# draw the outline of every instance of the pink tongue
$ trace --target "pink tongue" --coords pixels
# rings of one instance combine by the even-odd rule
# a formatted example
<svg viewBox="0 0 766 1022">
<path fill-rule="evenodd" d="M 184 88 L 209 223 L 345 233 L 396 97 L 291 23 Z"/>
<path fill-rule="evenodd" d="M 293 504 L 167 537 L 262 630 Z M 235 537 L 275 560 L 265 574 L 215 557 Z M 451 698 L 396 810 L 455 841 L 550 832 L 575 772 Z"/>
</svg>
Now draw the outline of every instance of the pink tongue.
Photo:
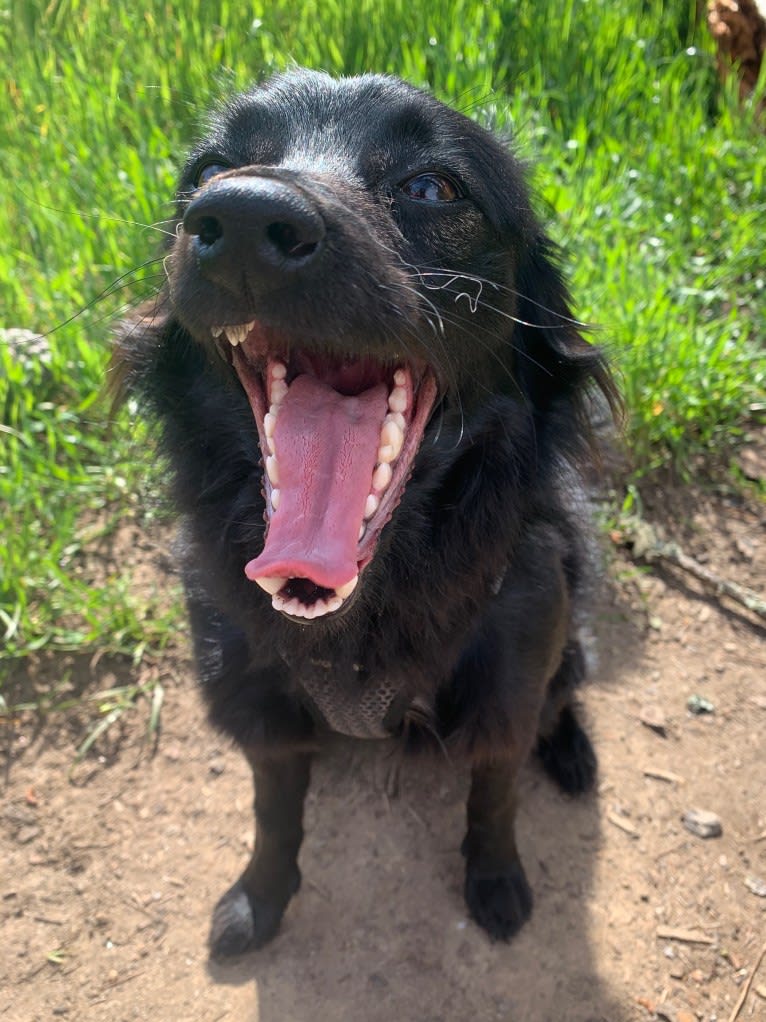
<svg viewBox="0 0 766 1022">
<path fill-rule="evenodd" d="M 355 396 L 344 396 L 313 376 L 301 375 L 292 382 L 278 412 L 274 440 L 279 476 L 280 503 L 271 519 L 263 552 L 245 566 L 247 578 L 273 577 L 306 578 L 323 587 L 334 589 L 352 580 L 358 574 L 357 557 L 358 537 L 377 456 L 381 428 L 387 409 L 387 387 L 383 382 Z"/>
</svg>

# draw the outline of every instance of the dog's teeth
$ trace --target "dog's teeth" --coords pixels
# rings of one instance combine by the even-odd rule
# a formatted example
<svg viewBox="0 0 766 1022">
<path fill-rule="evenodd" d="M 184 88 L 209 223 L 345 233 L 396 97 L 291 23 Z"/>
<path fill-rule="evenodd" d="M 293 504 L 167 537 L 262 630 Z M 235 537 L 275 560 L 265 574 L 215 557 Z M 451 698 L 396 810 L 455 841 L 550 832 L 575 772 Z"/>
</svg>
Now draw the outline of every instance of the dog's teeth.
<svg viewBox="0 0 766 1022">
<path fill-rule="evenodd" d="M 366 524 L 363 522 L 360 528 L 358 536 L 358 541 L 361 541 L 364 537 L 366 533 L 367 529 Z"/>
<path fill-rule="evenodd" d="M 336 595 L 343 600 L 347 599 L 357 586 L 358 580 L 358 574 L 352 580 L 336 588 Z"/>
<path fill-rule="evenodd" d="M 270 391 L 270 399 L 272 403 L 272 410 L 274 405 L 278 407 L 288 392 L 288 386 L 284 379 L 277 378 L 271 382 Z"/>
<path fill-rule="evenodd" d="M 406 373 L 400 369 L 394 372 L 394 384 L 400 387 L 404 387 L 406 383 Z"/>
<path fill-rule="evenodd" d="M 279 488 L 272 488 L 271 494 L 270 496 L 272 508 L 275 512 L 277 510 L 279 505 L 281 493 Z"/>
<path fill-rule="evenodd" d="M 274 487 L 279 487 L 279 476 L 277 458 L 273 455 L 269 455 L 266 459 L 266 469 L 269 479 Z"/>
<path fill-rule="evenodd" d="M 264 432 L 267 438 L 271 439 L 274 435 L 276 424 L 276 415 L 269 411 L 264 418 Z"/>
<path fill-rule="evenodd" d="M 341 607 L 343 602 L 342 598 L 336 595 L 329 598 L 327 602 L 328 612 L 335 612 Z"/>
<path fill-rule="evenodd" d="M 363 518 L 366 520 L 370 519 L 376 511 L 379 505 L 380 501 L 374 494 L 370 493 L 367 498 L 365 505 Z"/>
<path fill-rule="evenodd" d="M 396 423 L 403 435 L 406 431 L 406 421 L 402 413 L 389 411 L 384 420 L 384 426 L 390 422 Z"/>
<path fill-rule="evenodd" d="M 254 580 L 263 590 L 273 596 L 275 596 L 283 587 L 287 580 L 286 578 L 274 577 L 259 577 Z"/>
<path fill-rule="evenodd" d="M 407 407 L 407 392 L 403 387 L 397 386 L 391 391 L 388 400 L 388 407 L 393 412 L 403 413 Z"/>
<path fill-rule="evenodd" d="M 211 331 L 212 336 L 215 340 L 225 333 L 225 326 L 212 326 Z"/>
<path fill-rule="evenodd" d="M 280 380 L 285 378 L 287 374 L 287 368 L 281 361 L 274 361 L 270 367 L 270 374 L 273 380 Z"/>
<path fill-rule="evenodd" d="M 380 437 L 380 450 L 378 460 L 390 462 L 395 460 L 401 451 L 404 440 L 404 432 L 396 421 L 387 418 L 384 422 Z M 387 456 L 381 456 L 380 452 L 385 452 Z"/>
<path fill-rule="evenodd" d="M 246 324 L 236 325 L 228 326 L 225 328 L 228 339 L 233 346 L 237 346 L 245 340 L 249 333 L 252 325 Z"/>
<path fill-rule="evenodd" d="M 392 475 L 392 470 L 389 464 L 385 461 L 378 465 L 373 474 L 372 479 L 372 486 L 374 490 L 381 492 L 385 490 L 391 481 Z"/>
<path fill-rule="evenodd" d="M 279 594 L 272 595 L 272 605 L 273 609 L 280 611 L 284 609 L 287 601 L 286 601 L 285 597 Z"/>
</svg>

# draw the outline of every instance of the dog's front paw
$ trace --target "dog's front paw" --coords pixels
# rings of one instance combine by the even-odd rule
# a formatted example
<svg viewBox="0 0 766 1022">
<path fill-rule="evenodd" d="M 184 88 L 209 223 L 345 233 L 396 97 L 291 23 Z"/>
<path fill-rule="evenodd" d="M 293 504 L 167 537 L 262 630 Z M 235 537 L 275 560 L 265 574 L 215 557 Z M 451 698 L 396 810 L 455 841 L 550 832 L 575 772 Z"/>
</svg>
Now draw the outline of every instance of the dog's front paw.
<svg viewBox="0 0 766 1022">
<path fill-rule="evenodd" d="M 508 941 L 513 937 L 532 914 L 533 896 L 521 864 L 517 862 L 504 870 L 485 870 L 469 862 L 466 869 L 465 888 L 465 899 L 472 917 L 493 939 Z"/>
<path fill-rule="evenodd" d="M 212 958 L 220 959 L 233 957 L 262 946 L 275 936 L 286 906 L 286 900 L 270 900 L 250 897 L 239 880 L 223 896 L 214 909 L 208 944 Z"/>
</svg>

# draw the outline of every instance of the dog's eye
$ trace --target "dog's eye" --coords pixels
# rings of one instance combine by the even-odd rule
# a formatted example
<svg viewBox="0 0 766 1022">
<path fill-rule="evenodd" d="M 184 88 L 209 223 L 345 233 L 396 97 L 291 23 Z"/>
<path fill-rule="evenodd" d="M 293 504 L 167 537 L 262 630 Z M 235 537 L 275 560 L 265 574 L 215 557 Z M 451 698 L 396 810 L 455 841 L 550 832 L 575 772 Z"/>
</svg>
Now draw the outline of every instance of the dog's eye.
<svg viewBox="0 0 766 1022">
<path fill-rule="evenodd" d="M 232 169 L 226 165 L 218 163 L 210 163 L 203 166 L 197 173 L 194 180 L 195 187 L 200 187 L 208 182 L 211 178 L 228 170 Z"/>
<path fill-rule="evenodd" d="M 452 202 L 462 197 L 462 193 L 458 185 L 451 179 L 444 175 L 433 173 L 424 173 L 409 179 L 400 186 L 401 191 L 409 198 L 429 202 Z"/>
</svg>

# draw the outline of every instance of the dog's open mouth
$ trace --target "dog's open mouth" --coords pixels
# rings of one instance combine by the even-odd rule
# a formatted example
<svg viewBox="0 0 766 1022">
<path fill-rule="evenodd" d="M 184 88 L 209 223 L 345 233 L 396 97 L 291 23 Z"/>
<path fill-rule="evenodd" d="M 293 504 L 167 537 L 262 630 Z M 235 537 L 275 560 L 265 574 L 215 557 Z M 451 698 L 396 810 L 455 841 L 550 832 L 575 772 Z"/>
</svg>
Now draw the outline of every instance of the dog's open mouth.
<svg viewBox="0 0 766 1022">
<path fill-rule="evenodd" d="M 267 526 L 264 551 L 245 566 L 246 575 L 272 596 L 272 607 L 290 617 L 308 621 L 339 612 L 356 588 L 360 573 L 373 558 L 377 541 L 401 498 L 437 394 L 436 378 L 425 365 L 398 358 L 385 362 L 366 357 L 352 358 L 267 343 L 255 324 L 214 328 L 213 333 L 228 350 L 255 417 L 265 461 L 264 483 Z"/>
</svg>

